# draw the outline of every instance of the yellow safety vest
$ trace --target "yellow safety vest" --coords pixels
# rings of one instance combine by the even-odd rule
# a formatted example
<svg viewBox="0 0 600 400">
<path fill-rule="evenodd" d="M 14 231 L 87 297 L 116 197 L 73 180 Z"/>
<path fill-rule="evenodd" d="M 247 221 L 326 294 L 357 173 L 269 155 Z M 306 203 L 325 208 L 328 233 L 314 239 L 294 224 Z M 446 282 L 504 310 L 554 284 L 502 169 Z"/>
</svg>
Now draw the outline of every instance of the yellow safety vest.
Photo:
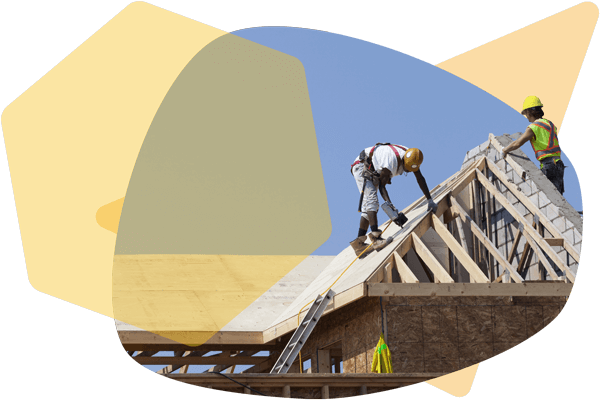
<svg viewBox="0 0 600 400">
<path fill-rule="evenodd" d="M 561 151 L 557 136 L 557 128 L 551 121 L 541 118 L 529 125 L 535 135 L 530 141 L 537 159 L 540 161 L 545 158 L 550 157 L 561 157 Z"/>
</svg>

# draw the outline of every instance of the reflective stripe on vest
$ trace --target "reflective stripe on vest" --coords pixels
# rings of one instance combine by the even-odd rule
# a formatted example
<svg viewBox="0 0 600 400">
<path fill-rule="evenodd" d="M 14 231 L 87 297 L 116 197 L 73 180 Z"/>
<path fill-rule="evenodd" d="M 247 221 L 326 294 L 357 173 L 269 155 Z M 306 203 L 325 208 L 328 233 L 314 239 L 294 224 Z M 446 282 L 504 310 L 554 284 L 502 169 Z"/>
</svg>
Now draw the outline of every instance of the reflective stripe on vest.
<svg viewBox="0 0 600 400">
<path fill-rule="evenodd" d="M 557 130 L 555 126 L 551 121 L 544 119 L 538 119 L 529 126 L 535 134 L 535 141 L 531 138 L 530 142 L 538 160 L 541 160 L 548 157 L 561 156 L 561 150 L 559 146 L 557 135 Z"/>
</svg>

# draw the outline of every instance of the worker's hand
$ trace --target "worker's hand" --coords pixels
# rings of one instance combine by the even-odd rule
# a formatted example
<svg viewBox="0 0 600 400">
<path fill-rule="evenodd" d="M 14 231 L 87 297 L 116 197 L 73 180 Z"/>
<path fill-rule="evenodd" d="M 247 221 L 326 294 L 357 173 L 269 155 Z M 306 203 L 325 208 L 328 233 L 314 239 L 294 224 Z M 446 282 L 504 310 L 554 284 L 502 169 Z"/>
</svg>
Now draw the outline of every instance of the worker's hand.
<svg viewBox="0 0 600 400">
<path fill-rule="evenodd" d="M 431 197 L 429 200 L 428 198 L 428 206 L 427 211 L 433 211 L 433 213 L 436 213 L 437 209 L 437 205 Z"/>
</svg>

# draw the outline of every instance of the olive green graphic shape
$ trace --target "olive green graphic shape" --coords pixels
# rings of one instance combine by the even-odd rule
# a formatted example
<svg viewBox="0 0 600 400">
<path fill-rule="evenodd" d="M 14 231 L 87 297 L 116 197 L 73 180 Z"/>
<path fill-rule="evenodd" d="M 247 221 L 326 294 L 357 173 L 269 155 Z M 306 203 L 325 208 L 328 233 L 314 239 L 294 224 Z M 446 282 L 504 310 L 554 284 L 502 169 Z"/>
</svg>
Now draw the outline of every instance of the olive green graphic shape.
<svg viewBox="0 0 600 400">
<path fill-rule="evenodd" d="M 308 255 L 328 239 L 331 227 L 308 91 L 302 63 L 295 58 L 233 35 L 227 34 L 215 40 L 200 51 L 186 66 L 173 84 L 159 108 L 141 147 L 128 187 L 119 224 L 115 254 Z"/>
</svg>

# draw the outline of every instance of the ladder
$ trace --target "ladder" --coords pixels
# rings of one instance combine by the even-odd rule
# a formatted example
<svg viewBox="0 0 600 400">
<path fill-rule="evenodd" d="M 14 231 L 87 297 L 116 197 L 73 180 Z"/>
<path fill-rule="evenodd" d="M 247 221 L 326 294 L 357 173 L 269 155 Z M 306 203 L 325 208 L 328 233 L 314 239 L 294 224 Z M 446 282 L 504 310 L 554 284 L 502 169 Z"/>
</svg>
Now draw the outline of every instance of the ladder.
<svg viewBox="0 0 600 400">
<path fill-rule="evenodd" d="M 335 292 L 330 289 L 324 296 L 318 295 L 295 332 L 284 350 L 281 354 L 274 366 L 270 372 L 272 374 L 282 374 L 287 373 L 292 364 L 298 355 L 309 336 L 328 305 L 333 299 Z"/>
</svg>

